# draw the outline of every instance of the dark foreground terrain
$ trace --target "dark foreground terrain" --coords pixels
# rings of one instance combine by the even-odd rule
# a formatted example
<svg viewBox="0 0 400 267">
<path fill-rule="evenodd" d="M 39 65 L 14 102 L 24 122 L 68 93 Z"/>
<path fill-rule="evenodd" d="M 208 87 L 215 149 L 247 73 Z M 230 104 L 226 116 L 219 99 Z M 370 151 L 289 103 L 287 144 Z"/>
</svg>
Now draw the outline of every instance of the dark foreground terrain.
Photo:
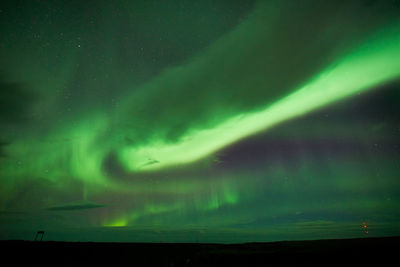
<svg viewBox="0 0 400 267">
<path fill-rule="evenodd" d="M 374 238 L 308 241 L 291 241 L 264 243 L 224 244 L 136 243 L 83 243 L 61 242 L 0 241 L 0 253 L 4 266 L 123 266 L 282 266 L 297 266 L 301 265 L 308 266 L 350 266 L 382 266 L 397 265 L 400 249 L 400 237 L 390 237 L 386 238 Z"/>
</svg>

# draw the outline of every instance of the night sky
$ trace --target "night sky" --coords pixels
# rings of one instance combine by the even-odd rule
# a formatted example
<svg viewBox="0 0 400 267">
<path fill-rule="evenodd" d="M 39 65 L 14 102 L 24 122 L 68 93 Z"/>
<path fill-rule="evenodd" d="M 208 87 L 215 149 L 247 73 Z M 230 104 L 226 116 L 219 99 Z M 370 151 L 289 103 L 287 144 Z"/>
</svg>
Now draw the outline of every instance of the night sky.
<svg viewBox="0 0 400 267">
<path fill-rule="evenodd" d="M 45 240 L 81 241 L 166 242 L 232 242 L 391 236 L 400 234 L 400 0 L 320 1 L 229 1 L 204 0 L 200 1 L 129 1 L 73 0 L 65 1 L 13 0 L 0 4 L 0 239 L 33 239 L 38 230 L 46 231 Z"/>
</svg>

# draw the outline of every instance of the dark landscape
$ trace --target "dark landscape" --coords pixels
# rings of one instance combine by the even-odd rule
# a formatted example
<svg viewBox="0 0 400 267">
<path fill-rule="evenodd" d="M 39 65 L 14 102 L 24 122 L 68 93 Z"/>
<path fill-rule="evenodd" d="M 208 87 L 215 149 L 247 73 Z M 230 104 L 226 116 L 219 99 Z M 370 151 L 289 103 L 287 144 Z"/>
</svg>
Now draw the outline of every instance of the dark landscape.
<svg viewBox="0 0 400 267">
<path fill-rule="evenodd" d="M 45 241 L 41 242 L 25 241 L 0 241 L 0 247 L 4 260 L 10 260 L 8 266 L 32 266 L 37 265 L 48 266 L 178 266 L 284 266 L 305 264 L 309 266 L 346 265 L 350 264 L 357 266 L 386 266 L 394 264 L 399 247 L 400 237 L 385 237 L 383 238 L 372 238 L 329 240 L 299 241 L 287 241 L 264 243 L 225 244 L 179 243 L 103 243 L 81 242 L 59 242 Z"/>
</svg>

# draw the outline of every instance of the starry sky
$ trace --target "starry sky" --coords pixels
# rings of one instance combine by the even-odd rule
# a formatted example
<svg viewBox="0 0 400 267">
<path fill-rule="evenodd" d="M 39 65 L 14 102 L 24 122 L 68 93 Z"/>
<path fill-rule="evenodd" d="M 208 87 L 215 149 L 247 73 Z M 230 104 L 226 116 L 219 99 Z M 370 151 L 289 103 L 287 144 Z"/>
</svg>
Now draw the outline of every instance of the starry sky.
<svg viewBox="0 0 400 267">
<path fill-rule="evenodd" d="M 140 242 L 238 242 L 388 236 L 400 236 L 400 0 L 304 1 L 227 1 L 150 0 L 146 1 L 65 1 L 13 0 L 0 5 L 0 239 L 32 239 L 38 230 L 46 231 L 46 240 Z"/>
</svg>

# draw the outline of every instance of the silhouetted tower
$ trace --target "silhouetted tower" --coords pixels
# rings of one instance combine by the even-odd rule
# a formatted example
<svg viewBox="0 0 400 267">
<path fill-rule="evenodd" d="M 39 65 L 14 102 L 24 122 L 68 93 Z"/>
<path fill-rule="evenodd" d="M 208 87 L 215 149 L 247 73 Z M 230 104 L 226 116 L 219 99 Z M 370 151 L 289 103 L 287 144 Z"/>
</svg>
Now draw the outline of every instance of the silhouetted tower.
<svg viewBox="0 0 400 267">
<path fill-rule="evenodd" d="M 43 231 L 38 231 L 36 234 L 34 241 L 41 241 L 43 240 L 43 237 L 45 232 Z M 39 239 L 40 236 L 40 240 Z"/>
</svg>

